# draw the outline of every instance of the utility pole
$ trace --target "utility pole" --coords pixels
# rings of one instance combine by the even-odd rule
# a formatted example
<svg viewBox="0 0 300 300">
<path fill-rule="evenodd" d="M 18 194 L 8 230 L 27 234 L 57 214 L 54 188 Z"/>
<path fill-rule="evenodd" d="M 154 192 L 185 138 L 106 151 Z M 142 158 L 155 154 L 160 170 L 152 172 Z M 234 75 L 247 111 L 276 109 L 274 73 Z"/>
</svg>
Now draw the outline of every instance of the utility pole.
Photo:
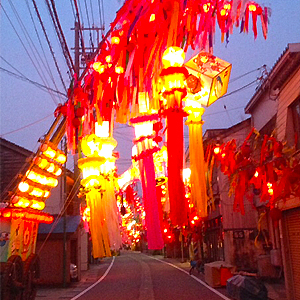
<svg viewBox="0 0 300 300">
<path fill-rule="evenodd" d="M 67 199 L 67 189 L 66 182 L 67 182 L 66 178 L 67 174 L 66 169 L 66 162 L 65 162 L 63 170 L 62 182 L 61 187 L 61 196 L 63 200 L 63 287 L 66 288 L 67 284 L 67 235 L 66 231 L 67 223 L 66 217 Z M 64 137 L 61 142 L 61 146 L 66 156 L 67 156 L 67 150 L 66 137 Z"/>
<path fill-rule="evenodd" d="M 98 46 L 100 42 L 100 37 L 101 31 L 104 31 L 104 27 L 96 27 L 92 26 L 91 28 L 86 28 L 80 27 L 78 22 L 75 22 L 75 27 L 70 29 L 75 31 L 75 43 L 74 48 L 71 49 L 74 50 L 75 60 L 75 70 L 78 78 L 79 78 L 81 74 L 80 74 L 82 70 L 86 69 L 91 57 L 92 57 Z M 91 31 L 89 32 L 95 31 L 96 33 L 96 48 L 92 43 L 92 47 L 84 47 L 83 44 L 83 32 L 85 31 Z M 80 37 L 81 39 L 81 46 L 80 43 Z"/>
</svg>

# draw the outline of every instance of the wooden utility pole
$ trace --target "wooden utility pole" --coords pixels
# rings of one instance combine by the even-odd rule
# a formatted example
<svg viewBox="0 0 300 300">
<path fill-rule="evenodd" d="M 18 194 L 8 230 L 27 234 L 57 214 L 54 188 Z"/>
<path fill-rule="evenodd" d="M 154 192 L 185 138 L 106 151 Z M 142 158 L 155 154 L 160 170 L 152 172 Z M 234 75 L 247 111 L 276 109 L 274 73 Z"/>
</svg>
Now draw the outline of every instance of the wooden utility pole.
<svg viewBox="0 0 300 300">
<path fill-rule="evenodd" d="M 75 43 L 74 48 L 71 49 L 75 51 L 74 56 L 75 54 L 75 70 L 78 78 L 80 78 L 81 72 L 81 71 L 86 69 L 88 64 L 90 60 L 94 55 L 95 51 L 97 51 L 101 36 L 100 35 L 101 31 L 104 31 L 104 27 L 96 27 L 92 26 L 91 28 L 80 28 L 79 23 L 75 21 L 75 27 L 70 29 L 75 30 Z M 95 31 L 96 33 L 96 40 L 95 45 L 97 46 L 92 45 L 91 47 L 86 47 L 84 46 L 83 37 L 83 32 L 85 31 L 91 31 L 89 32 Z M 81 44 L 80 42 L 81 39 Z"/>
</svg>

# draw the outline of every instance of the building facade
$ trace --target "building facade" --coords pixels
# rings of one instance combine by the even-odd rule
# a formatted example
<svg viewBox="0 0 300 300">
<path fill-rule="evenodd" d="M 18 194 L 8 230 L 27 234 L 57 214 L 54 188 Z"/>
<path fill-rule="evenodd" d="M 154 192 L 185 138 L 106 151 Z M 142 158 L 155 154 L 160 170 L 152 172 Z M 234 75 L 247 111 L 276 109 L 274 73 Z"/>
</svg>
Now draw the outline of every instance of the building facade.
<svg viewBox="0 0 300 300">
<path fill-rule="evenodd" d="M 300 148 L 300 49 L 300 43 L 287 44 L 288 45 L 276 62 L 267 77 L 246 106 L 245 112 L 251 114 L 251 122 L 254 127 L 261 132 L 269 129 L 274 129 L 274 133 L 277 139 L 292 150 L 290 156 L 296 158 L 299 156 Z M 282 216 L 278 227 L 273 226 L 272 222 L 268 222 L 269 231 L 271 232 L 272 246 L 270 261 L 272 265 L 282 267 L 284 273 L 288 299 L 300 300 L 300 201 L 299 197 L 292 196 L 287 199 L 280 199 L 277 205 L 282 212 Z M 299 177 L 296 182 L 300 182 Z"/>
</svg>

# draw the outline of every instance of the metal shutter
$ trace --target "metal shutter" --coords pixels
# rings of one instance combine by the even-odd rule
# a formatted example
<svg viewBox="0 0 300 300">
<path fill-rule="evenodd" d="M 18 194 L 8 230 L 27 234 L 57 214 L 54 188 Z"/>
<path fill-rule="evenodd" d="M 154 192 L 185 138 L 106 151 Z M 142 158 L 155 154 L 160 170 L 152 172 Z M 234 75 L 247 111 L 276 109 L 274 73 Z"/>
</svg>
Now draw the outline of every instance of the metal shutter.
<svg viewBox="0 0 300 300">
<path fill-rule="evenodd" d="M 300 300 L 300 243 L 300 209 L 298 208 L 296 209 L 290 210 L 286 212 L 286 218 L 287 230 L 290 252 L 290 261 L 293 279 L 294 293 L 294 300 Z"/>
</svg>

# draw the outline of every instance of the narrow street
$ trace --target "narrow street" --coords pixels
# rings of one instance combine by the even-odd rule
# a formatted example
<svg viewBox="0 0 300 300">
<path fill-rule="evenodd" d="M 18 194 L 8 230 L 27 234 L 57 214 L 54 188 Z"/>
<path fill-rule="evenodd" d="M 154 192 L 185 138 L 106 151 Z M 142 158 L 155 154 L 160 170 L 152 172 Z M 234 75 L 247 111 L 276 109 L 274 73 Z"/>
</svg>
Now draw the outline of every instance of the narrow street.
<svg viewBox="0 0 300 300">
<path fill-rule="evenodd" d="M 217 290 L 207 286 L 200 278 L 196 270 L 193 275 L 189 276 L 189 263 L 174 263 L 162 258 L 162 256 L 152 256 L 137 252 L 126 251 L 122 251 L 121 255 L 105 261 L 99 265 L 94 266 L 93 278 L 86 278 L 83 283 L 79 283 L 75 288 L 60 289 L 55 291 L 55 289 L 39 289 L 36 299 L 46 300 L 47 299 L 69 299 L 74 300 L 78 299 L 83 300 L 91 299 L 124 300 L 128 299 L 145 300 L 153 300 L 178 299 L 182 300 L 205 299 L 215 300 L 222 299 L 230 299 Z M 226 294 L 225 288 L 219 289 Z"/>
</svg>

